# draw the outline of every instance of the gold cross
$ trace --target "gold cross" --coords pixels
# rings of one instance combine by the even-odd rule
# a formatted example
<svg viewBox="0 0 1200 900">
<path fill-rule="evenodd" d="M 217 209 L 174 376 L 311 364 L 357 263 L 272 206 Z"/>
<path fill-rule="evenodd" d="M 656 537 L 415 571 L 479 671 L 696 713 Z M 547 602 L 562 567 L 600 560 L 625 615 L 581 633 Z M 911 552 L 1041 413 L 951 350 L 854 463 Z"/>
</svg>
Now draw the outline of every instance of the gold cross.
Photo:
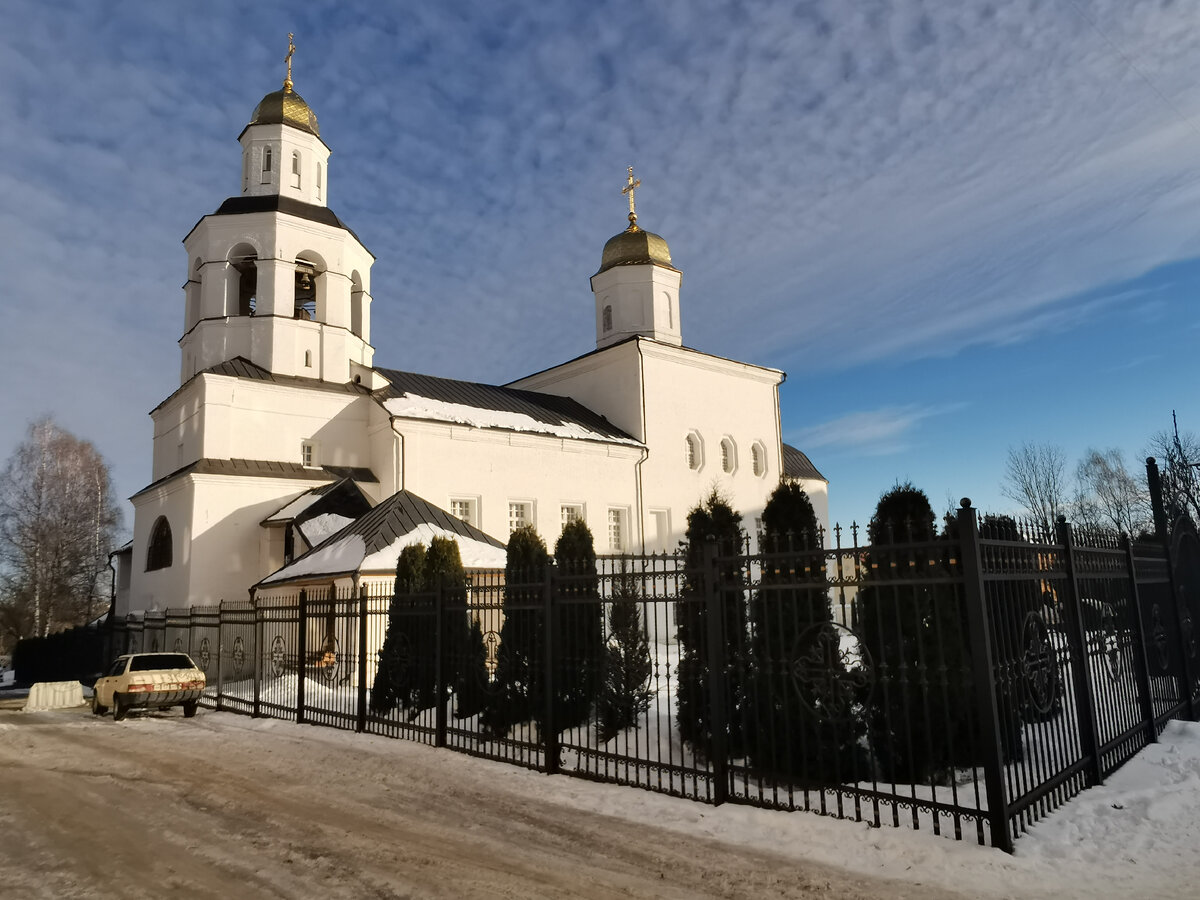
<svg viewBox="0 0 1200 900">
<path fill-rule="evenodd" d="M 633 166 L 628 166 L 628 177 L 626 186 L 622 189 L 622 193 L 628 195 L 629 203 L 629 219 L 630 225 L 628 230 L 633 231 L 639 230 L 636 224 L 637 217 L 635 205 L 635 189 L 639 187 L 641 183 L 639 178 L 635 180 L 633 173 Z"/>
<path fill-rule="evenodd" d="M 291 76 L 291 71 L 292 57 L 295 51 L 294 36 L 293 32 L 288 34 L 289 44 L 289 48 L 285 60 L 287 68 L 286 77 L 284 83 L 284 90 L 289 93 L 292 90 L 293 84 Z"/>
</svg>

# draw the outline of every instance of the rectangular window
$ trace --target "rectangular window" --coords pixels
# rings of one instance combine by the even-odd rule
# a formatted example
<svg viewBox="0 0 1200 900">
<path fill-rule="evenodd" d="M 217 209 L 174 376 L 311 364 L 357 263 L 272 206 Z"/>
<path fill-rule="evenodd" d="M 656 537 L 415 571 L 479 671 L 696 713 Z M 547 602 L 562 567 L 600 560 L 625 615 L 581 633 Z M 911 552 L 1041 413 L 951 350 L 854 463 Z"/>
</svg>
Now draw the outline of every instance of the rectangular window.
<svg viewBox="0 0 1200 900">
<path fill-rule="evenodd" d="M 261 183 L 269 183 L 271 180 L 271 174 L 273 170 L 272 149 L 269 145 L 263 148 L 261 172 Z"/>
<path fill-rule="evenodd" d="M 517 529 L 531 524 L 532 518 L 532 505 L 528 502 L 509 502 L 509 532 L 510 534 Z"/>
<path fill-rule="evenodd" d="M 452 498 L 450 502 L 450 511 L 453 516 L 469 524 L 475 525 L 475 500 L 467 498 Z"/>
<path fill-rule="evenodd" d="M 561 507 L 561 525 L 564 527 L 572 522 L 584 520 L 582 505 L 576 504 L 563 504 Z"/>
<path fill-rule="evenodd" d="M 303 441 L 301 448 L 302 465 L 305 467 L 316 467 L 316 451 L 315 444 L 310 441 Z"/>
<path fill-rule="evenodd" d="M 618 509 L 608 509 L 608 526 L 609 548 L 611 552 L 622 552 L 625 548 L 626 531 L 624 510 Z"/>
</svg>

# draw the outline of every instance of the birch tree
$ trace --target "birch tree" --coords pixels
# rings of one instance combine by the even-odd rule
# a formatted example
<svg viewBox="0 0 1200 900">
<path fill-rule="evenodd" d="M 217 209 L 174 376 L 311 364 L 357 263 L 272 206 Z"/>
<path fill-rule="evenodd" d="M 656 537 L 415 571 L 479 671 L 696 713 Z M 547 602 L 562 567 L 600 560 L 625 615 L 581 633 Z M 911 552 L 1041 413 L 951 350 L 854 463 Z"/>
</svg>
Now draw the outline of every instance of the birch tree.
<svg viewBox="0 0 1200 900">
<path fill-rule="evenodd" d="M 7 643 L 26 636 L 40 636 L 83 623 L 101 608 L 108 554 L 113 545 L 121 515 L 114 501 L 108 466 L 92 444 L 62 429 L 49 417 L 31 423 L 26 436 L 0 472 L 0 637 Z"/>
</svg>

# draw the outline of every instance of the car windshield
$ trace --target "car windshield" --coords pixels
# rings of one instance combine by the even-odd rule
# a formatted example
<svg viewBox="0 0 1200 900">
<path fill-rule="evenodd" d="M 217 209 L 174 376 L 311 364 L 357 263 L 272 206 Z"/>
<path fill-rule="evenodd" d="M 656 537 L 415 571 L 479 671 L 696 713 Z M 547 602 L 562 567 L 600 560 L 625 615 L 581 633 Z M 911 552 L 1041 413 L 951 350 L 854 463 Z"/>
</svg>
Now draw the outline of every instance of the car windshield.
<svg viewBox="0 0 1200 900">
<path fill-rule="evenodd" d="M 194 668 L 194 662 L 185 654 L 155 654 L 153 655 L 142 655 L 133 657 L 129 671 L 134 672 L 148 671 L 164 669 L 175 669 Z"/>
</svg>

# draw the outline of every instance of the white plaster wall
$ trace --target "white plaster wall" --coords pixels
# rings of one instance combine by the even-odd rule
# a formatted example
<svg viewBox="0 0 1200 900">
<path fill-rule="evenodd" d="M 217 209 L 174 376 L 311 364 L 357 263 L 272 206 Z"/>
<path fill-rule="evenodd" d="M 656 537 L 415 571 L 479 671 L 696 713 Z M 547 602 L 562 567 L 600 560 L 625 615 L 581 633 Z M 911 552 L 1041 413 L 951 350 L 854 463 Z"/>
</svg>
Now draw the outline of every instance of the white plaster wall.
<svg viewBox="0 0 1200 900">
<path fill-rule="evenodd" d="M 191 547 L 194 492 L 190 479 L 182 477 L 133 497 L 134 522 L 131 564 L 131 581 L 125 613 L 132 611 L 161 610 L 185 605 L 192 568 Z M 146 571 L 147 552 L 151 530 L 159 516 L 165 516 L 172 531 L 172 566 L 154 571 Z"/>
<path fill-rule="evenodd" d="M 556 367 L 512 382 L 509 386 L 573 398 L 593 411 L 605 416 L 612 424 L 639 440 L 643 440 L 642 403 L 642 376 L 637 342 L 631 341 L 598 353 L 593 353 Z"/>
<path fill-rule="evenodd" d="M 238 193 L 245 196 L 276 194 L 292 197 L 307 203 L 324 206 L 328 205 L 328 159 L 331 152 L 320 138 L 308 132 L 281 124 L 247 126 L 239 139 L 242 146 L 246 177 L 239 181 Z M 300 153 L 300 188 L 294 188 L 292 174 L 292 152 Z M 273 149 L 272 171 L 264 177 L 262 170 L 263 151 L 268 145 Z M 317 192 L 316 169 L 318 161 L 323 168 L 321 190 Z M 244 170 L 239 169 L 239 178 Z"/>
<path fill-rule="evenodd" d="M 642 449 L 631 445 L 616 445 L 413 420 L 396 420 L 395 427 L 404 437 L 404 488 L 447 510 L 453 497 L 478 498 L 476 527 L 504 542 L 508 536 L 508 505 L 510 501 L 532 502 L 534 525 L 551 550 L 561 531 L 561 505 L 581 503 L 598 552 L 608 552 L 607 522 L 609 508 L 624 509 L 630 549 L 641 542 L 636 530 L 636 490 L 634 468 Z"/>
<path fill-rule="evenodd" d="M 595 276 L 590 280 L 595 298 L 595 323 L 598 349 L 624 340 L 635 333 L 678 346 L 681 342 L 681 331 L 678 312 L 681 273 L 653 265 L 615 266 Z M 609 304 L 612 308 L 612 330 L 604 331 L 602 310 Z"/>
</svg>

